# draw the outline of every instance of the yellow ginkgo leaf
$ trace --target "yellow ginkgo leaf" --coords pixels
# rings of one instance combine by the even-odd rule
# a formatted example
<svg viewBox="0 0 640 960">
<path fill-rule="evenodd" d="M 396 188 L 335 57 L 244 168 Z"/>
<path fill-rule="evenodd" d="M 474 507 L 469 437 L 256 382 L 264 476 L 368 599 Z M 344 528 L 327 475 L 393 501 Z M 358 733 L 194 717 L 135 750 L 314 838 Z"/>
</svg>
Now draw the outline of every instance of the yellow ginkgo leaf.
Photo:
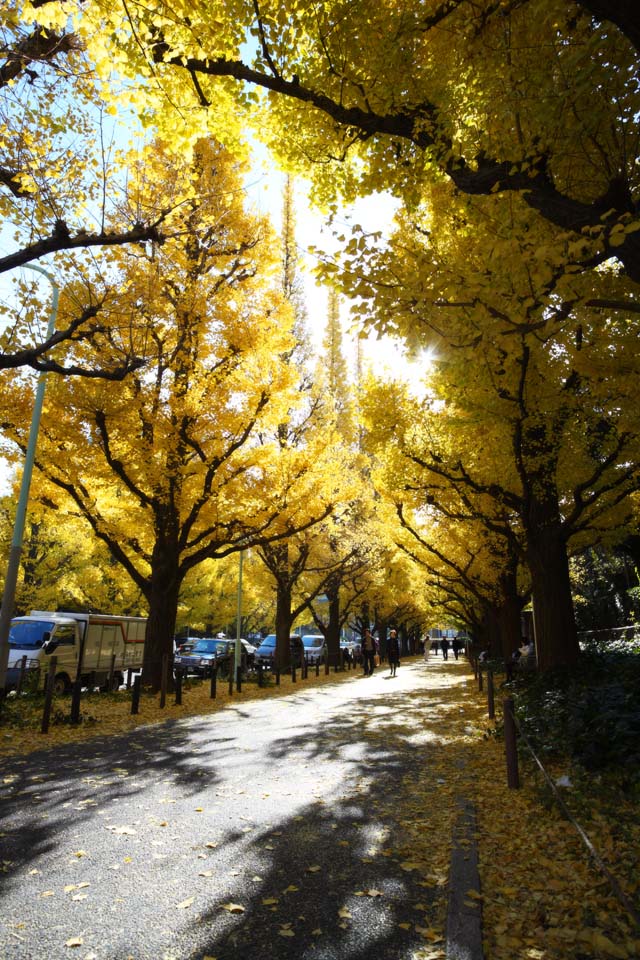
<svg viewBox="0 0 640 960">
<path fill-rule="evenodd" d="M 65 946 L 70 947 L 77 947 L 82 946 L 83 942 L 84 942 L 81 936 L 72 937 L 65 942 Z"/>
<path fill-rule="evenodd" d="M 315 873 L 320 871 L 322 869 L 320 865 L 316 865 L 308 867 L 307 868 L 307 872 L 311 873 Z"/>
<path fill-rule="evenodd" d="M 187 909 L 193 904 L 195 897 L 190 897 L 181 902 L 177 904 L 177 909 Z"/>
<path fill-rule="evenodd" d="M 245 912 L 245 907 L 239 904 L 234 903 L 230 902 L 222 905 L 222 909 L 226 910 L 227 912 L 234 913 L 240 913 Z"/>
<path fill-rule="evenodd" d="M 295 935 L 294 931 L 289 928 L 283 928 L 278 931 L 279 935 L 283 936 L 284 937 L 294 937 Z"/>
<path fill-rule="evenodd" d="M 338 913 L 339 917 L 343 918 L 344 919 L 349 919 L 353 918 L 349 910 L 345 907 L 339 909 Z"/>
</svg>

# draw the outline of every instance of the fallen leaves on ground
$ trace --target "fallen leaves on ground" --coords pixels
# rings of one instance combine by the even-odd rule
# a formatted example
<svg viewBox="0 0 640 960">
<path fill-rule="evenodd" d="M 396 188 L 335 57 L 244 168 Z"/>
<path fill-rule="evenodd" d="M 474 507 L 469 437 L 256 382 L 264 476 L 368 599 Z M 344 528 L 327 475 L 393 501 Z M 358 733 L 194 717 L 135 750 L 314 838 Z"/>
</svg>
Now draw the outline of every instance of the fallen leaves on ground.
<svg viewBox="0 0 640 960">
<path fill-rule="evenodd" d="M 260 688 L 254 683 L 244 683 L 242 691 L 229 694 L 227 685 L 218 684 L 216 700 L 210 700 L 210 682 L 191 682 L 183 688 L 183 704 L 175 705 L 173 693 L 167 694 L 165 709 L 160 709 L 158 696 L 143 692 L 140 699 L 138 715 L 131 715 L 131 692 L 123 689 L 114 694 L 83 693 L 81 704 L 82 723 L 52 723 L 46 735 L 41 734 L 42 704 L 25 697 L 12 703 L 12 714 L 19 710 L 20 717 L 19 726 L 9 725 L 0 717 L 0 756 L 27 754 L 36 750 L 89 739 L 99 736 L 112 736 L 134 729 L 139 726 L 174 719 L 215 713 L 232 703 L 289 695 L 307 688 L 352 679 L 355 675 L 353 670 L 319 675 L 310 674 L 307 680 L 293 683 L 287 674 L 281 675 L 280 687 L 273 684 Z M 70 711 L 71 700 L 69 696 L 54 697 L 54 717 L 58 711 L 67 718 Z M 13 778 L 7 778 L 3 781 L 9 784 Z"/>
</svg>

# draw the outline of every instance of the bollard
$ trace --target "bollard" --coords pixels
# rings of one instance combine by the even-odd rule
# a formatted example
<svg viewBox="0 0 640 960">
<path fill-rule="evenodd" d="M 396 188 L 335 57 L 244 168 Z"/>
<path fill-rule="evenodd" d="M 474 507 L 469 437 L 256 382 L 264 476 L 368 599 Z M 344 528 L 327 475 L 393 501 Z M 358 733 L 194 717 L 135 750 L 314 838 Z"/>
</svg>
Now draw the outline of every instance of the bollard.
<svg viewBox="0 0 640 960">
<path fill-rule="evenodd" d="M 137 673 L 133 681 L 133 685 L 131 705 L 131 714 L 135 715 L 139 713 L 139 706 L 141 687 L 141 674 Z"/>
<path fill-rule="evenodd" d="M 227 660 L 228 668 L 228 692 L 230 697 L 234 696 L 233 695 L 234 681 L 234 672 L 230 658 Z"/>
<path fill-rule="evenodd" d="M 327 656 L 325 660 L 325 675 L 329 675 L 330 671 L 329 661 L 328 656 Z"/>
<path fill-rule="evenodd" d="M 472 657 L 472 665 L 474 673 L 474 678 L 477 679 L 478 675 L 478 669 L 479 663 L 478 659 L 474 657 L 473 659 Z"/>
<path fill-rule="evenodd" d="M 242 690 L 242 669 L 240 665 L 236 669 L 236 689 L 239 694 Z"/>
<path fill-rule="evenodd" d="M 345 668 L 344 656 L 344 652 L 342 648 L 340 648 L 339 654 L 340 668 L 341 672 L 344 672 Z"/>
<path fill-rule="evenodd" d="M 115 669 L 116 655 L 114 652 L 111 656 L 110 666 L 109 671 L 107 685 L 107 692 L 112 692 L 114 688 L 114 679 Z"/>
<path fill-rule="evenodd" d="M 126 685 L 126 689 L 129 690 L 131 689 L 133 671 L 130 667 L 127 671 Z"/>
<path fill-rule="evenodd" d="M 507 698 L 503 702 L 504 731 L 507 774 L 507 784 L 510 789 L 518 789 L 520 785 L 519 779 L 518 762 L 516 739 L 516 730 L 514 716 L 514 704 L 513 699 Z"/>
<path fill-rule="evenodd" d="M 315 664 L 316 670 L 316 677 L 319 677 L 320 665 L 320 664 L 319 660 L 316 660 L 316 666 Z"/>
<path fill-rule="evenodd" d="M 505 660 L 505 668 L 506 682 L 510 682 L 513 680 L 513 676 L 514 664 L 512 660 Z"/>
<path fill-rule="evenodd" d="M 71 707 L 70 716 L 70 721 L 75 724 L 80 722 L 80 711 L 81 689 L 82 685 L 80 677 L 76 677 L 72 687 Z"/>
<path fill-rule="evenodd" d="M 53 693 L 55 673 L 57 666 L 57 656 L 51 656 L 48 674 L 45 680 L 45 697 L 43 715 L 41 727 L 41 733 L 48 734 Z"/>
<path fill-rule="evenodd" d="M 296 683 L 296 672 L 295 663 L 292 659 L 291 666 L 291 679 L 292 683 Z"/>
<path fill-rule="evenodd" d="M 305 657 L 302 666 L 302 679 L 305 680 L 308 678 L 308 660 L 306 656 Z"/>
<path fill-rule="evenodd" d="M 275 670 L 276 682 L 276 686 L 280 686 L 280 669 L 279 665 L 276 665 Z"/>
<path fill-rule="evenodd" d="M 487 673 L 487 691 L 488 715 L 490 719 L 495 719 L 494 681 L 493 672 L 490 668 Z"/>
<path fill-rule="evenodd" d="M 175 672 L 175 705 L 182 705 L 182 671 L 179 667 Z"/>
<path fill-rule="evenodd" d="M 483 665 L 479 664 L 478 669 L 478 689 L 481 693 L 483 690 L 483 677 L 482 666 Z"/>
<path fill-rule="evenodd" d="M 256 667 L 257 675 L 258 687 L 263 687 L 263 669 L 262 664 L 263 663 L 259 662 Z"/>
<path fill-rule="evenodd" d="M 216 699 L 217 691 L 217 671 L 218 669 L 217 664 L 214 664 L 211 676 L 210 685 L 210 699 Z"/>
<path fill-rule="evenodd" d="M 16 695 L 18 696 L 21 692 L 24 681 L 26 670 L 27 661 L 28 659 L 25 654 L 21 659 L 20 670 L 16 687 Z"/>
<path fill-rule="evenodd" d="M 168 656 L 165 654 L 162 659 L 161 682 L 160 699 L 159 708 L 164 710 L 166 703 L 166 697 L 168 681 Z"/>
</svg>

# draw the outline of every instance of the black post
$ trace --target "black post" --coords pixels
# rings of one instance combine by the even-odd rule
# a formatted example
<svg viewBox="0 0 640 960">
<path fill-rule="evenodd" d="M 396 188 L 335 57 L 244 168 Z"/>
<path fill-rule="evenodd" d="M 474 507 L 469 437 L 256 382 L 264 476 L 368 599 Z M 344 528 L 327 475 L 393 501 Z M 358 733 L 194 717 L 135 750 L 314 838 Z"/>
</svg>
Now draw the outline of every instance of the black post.
<svg viewBox="0 0 640 960">
<path fill-rule="evenodd" d="M 518 789 L 520 785 L 519 779 L 518 762 L 516 739 L 516 729 L 514 717 L 514 702 L 512 698 L 507 698 L 503 702 L 504 731 L 507 774 L 507 781 L 509 789 Z"/>
<path fill-rule="evenodd" d="M 130 667 L 127 671 L 126 685 L 126 689 L 129 690 L 131 689 L 133 671 Z"/>
<path fill-rule="evenodd" d="M 511 682 L 513 679 L 514 665 L 513 660 L 505 660 L 505 668 L 506 682 Z"/>
<path fill-rule="evenodd" d="M 218 668 L 216 663 L 213 667 L 210 683 L 210 699 L 216 699 L 217 691 L 217 672 Z"/>
<path fill-rule="evenodd" d="M 57 666 L 57 656 L 52 656 L 50 660 L 49 669 L 45 684 L 45 695 L 43 715 L 41 727 L 41 733 L 45 734 L 48 733 L 53 693 L 55 673 Z"/>
<path fill-rule="evenodd" d="M 81 692 L 82 680 L 77 675 L 72 687 L 71 707 L 70 718 L 71 722 L 75 724 L 80 722 L 80 708 Z"/>
<path fill-rule="evenodd" d="M 292 683 L 296 683 L 296 673 L 295 662 L 292 658 L 291 665 L 291 677 Z"/>
<path fill-rule="evenodd" d="M 316 677 L 319 677 L 320 665 L 320 664 L 319 660 L 316 660 L 316 665 L 315 663 L 316 671 Z"/>
<path fill-rule="evenodd" d="M 234 672 L 230 657 L 227 658 L 228 668 L 228 691 L 230 696 L 233 696 L 234 680 Z"/>
<path fill-rule="evenodd" d="M 25 654 L 21 659 L 20 671 L 19 674 L 16 689 L 16 695 L 20 694 L 24 681 L 26 670 L 26 666 L 28 658 Z"/>
<path fill-rule="evenodd" d="M 328 655 L 325 661 L 325 675 L 329 675 L 330 671 L 329 660 Z"/>
<path fill-rule="evenodd" d="M 139 713 L 139 706 L 141 687 L 141 674 L 137 673 L 133 681 L 133 685 L 131 705 L 131 714 L 135 715 Z"/>
<path fill-rule="evenodd" d="M 473 656 L 472 661 L 471 660 L 474 672 L 474 676 L 477 680 L 478 672 L 478 668 L 479 662 L 478 658 L 474 657 Z"/>
<path fill-rule="evenodd" d="M 280 669 L 279 664 L 276 664 L 275 669 L 276 682 L 276 686 L 280 686 Z"/>
<path fill-rule="evenodd" d="M 242 668 L 240 664 L 236 669 L 236 689 L 239 694 L 242 690 Z"/>
<path fill-rule="evenodd" d="M 256 666 L 258 684 L 258 688 L 263 686 L 263 670 L 262 663 L 258 662 Z"/>
<path fill-rule="evenodd" d="M 495 718 L 494 682 L 493 672 L 490 668 L 487 673 L 487 688 L 488 710 L 488 715 L 490 719 Z"/>
<path fill-rule="evenodd" d="M 162 658 L 161 680 L 160 699 L 159 705 L 160 709 L 164 709 L 166 702 L 166 698 L 168 682 L 168 658 L 166 654 Z"/>
<path fill-rule="evenodd" d="M 478 665 L 478 689 L 481 693 L 483 690 L 483 680 L 482 665 L 480 662 Z"/>
<path fill-rule="evenodd" d="M 175 705 L 182 705 L 182 671 L 179 667 L 175 672 Z"/>
</svg>

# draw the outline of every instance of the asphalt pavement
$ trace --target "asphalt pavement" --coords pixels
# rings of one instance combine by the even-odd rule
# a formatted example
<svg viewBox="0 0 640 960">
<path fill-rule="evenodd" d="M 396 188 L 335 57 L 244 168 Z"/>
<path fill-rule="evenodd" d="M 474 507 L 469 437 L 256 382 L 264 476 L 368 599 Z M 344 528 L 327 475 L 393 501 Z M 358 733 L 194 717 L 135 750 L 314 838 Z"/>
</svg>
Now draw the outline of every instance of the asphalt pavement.
<svg viewBox="0 0 640 960">
<path fill-rule="evenodd" d="M 410 960 L 425 942 L 415 928 L 417 900 L 427 905 L 433 893 L 416 871 L 406 871 L 390 853 L 402 839 L 401 812 L 393 813 L 400 782 L 426 759 L 419 718 L 438 708 L 428 683 L 435 667 L 416 662 L 403 665 L 393 680 L 382 667 L 372 678 L 355 674 L 335 684 L 302 687 L 291 695 L 234 704 L 215 714 L 140 728 L 124 736 L 99 739 L 0 761 L 0 851 L 2 890 L 0 901 L 0 956 L 5 960 L 128 960 L 251 960 L 303 958 L 318 960 Z M 398 733 L 410 714 L 415 736 Z"/>
</svg>

